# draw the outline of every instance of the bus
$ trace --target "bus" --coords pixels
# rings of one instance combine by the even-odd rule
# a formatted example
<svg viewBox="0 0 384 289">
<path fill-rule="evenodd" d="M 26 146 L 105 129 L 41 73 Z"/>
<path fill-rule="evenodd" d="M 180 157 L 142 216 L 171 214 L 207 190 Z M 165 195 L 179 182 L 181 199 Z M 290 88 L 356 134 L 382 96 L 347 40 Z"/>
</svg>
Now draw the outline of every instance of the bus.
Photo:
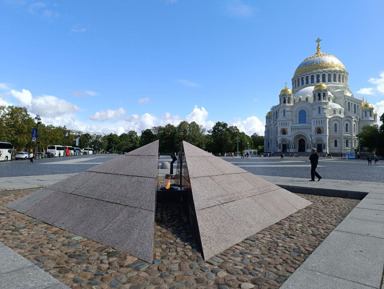
<svg viewBox="0 0 384 289">
<path fill-rule="evenodd" d="M 66 146 L 65 148 L 65 152 L 66 156 L 74 156 L 75 154 L 74 147 L 70 146 Z"/>
<path fill-rule="evenodd" d="M 14 148 L 12 144 L 8 142 L 0 142 L 0 161 L 5 161 L 12 160 L 12 153 L 13 155 Z"/>
<path fill-rule="evenodd" d="M 84 148 L 83 153 L 84 155 L 88 155 L 93 154 L 93 152 L 92 148 L 87 147 L 89 148 Z"/>
<path fill-rule="evenodd" d="M 64 146 L 60 145 L 48 145 L 47 148 L 47 153 L 54 153 L 52 154 L 56 157 L 63 157 L 64 155 L 65 149 L 64 151 Z"/>
</svg>

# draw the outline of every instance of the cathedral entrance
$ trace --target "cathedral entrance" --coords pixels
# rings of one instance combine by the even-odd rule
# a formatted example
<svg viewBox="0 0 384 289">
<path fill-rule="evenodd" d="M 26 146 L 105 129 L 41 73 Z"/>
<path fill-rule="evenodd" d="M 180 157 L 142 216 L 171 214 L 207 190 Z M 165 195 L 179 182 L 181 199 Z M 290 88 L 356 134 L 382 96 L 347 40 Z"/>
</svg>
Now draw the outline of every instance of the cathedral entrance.
<svg viewBox="0 0 384 289">
<path fill-rule="evenodd" d="M 305 140 L 303 139 L 299 139 L 298 152 L 305 152 Z"/>
<path fill-rule="evenodd" d="M 284 154 L 287 150 L 287 144 L 282 144 L 282 151 Z"/>
<path fill-rule="evenodd" d="M 317 152 L 322 153 L 323 151 L 323 145 L 321 144 L 317 144 Z"/>
</svg>

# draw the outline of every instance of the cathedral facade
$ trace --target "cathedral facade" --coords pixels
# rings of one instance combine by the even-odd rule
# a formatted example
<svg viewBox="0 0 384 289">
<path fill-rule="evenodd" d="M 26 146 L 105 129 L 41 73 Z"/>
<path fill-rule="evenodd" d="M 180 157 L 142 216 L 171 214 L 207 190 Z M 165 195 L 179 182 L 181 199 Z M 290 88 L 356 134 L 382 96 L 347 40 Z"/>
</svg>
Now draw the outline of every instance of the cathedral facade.
<svg viewBox="0 0 384 289">
<path fill-rule="evenodd" d="M 319 153 L 324 153 L 338 155 L 358 150 L 359 142 L 358 134 L 364 126 L 377 124 L 377 114 L 372 105 L 359 98 L 355 98 L 348 86 L 348 74 L 343 63 L 333 55 L 321 53 L 320 39 L 317 39 L 317 53 L 303 60 L 297 68 L 292 79 L 292 90 L 286 87 L 280 91 L 279 104 L 273 106 L 266 116 L 264 151 L 271 153 L 308 153 L 315 147 Z"/>
</svg>

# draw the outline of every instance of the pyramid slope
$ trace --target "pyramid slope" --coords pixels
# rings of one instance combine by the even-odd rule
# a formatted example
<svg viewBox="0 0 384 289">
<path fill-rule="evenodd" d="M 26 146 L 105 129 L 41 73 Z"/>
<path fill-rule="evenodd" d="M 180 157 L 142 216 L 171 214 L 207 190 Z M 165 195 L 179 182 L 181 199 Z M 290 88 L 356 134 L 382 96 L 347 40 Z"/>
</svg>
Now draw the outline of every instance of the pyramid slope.
<svg viewBox="0 0 384 289">
<path fill-rule="evenodd" d="M 265 180 L 200 149 L 184 141 L 183 146 L 188 170 L 194 204 L 204 258 L 208 259 L 248 237 L 311 204 L 312 203 Z"/>
<path fill-rule="evenodd" d="M 48 187 L 8 204 L 6 206 L 52 225 L 110 246 L 133 255 L 148 262 L 153 262 L 153 243 L 156 200 L 156 189 L 158 154 L 158 140 L 134 151 L 89 169 Z"/>
</svg>

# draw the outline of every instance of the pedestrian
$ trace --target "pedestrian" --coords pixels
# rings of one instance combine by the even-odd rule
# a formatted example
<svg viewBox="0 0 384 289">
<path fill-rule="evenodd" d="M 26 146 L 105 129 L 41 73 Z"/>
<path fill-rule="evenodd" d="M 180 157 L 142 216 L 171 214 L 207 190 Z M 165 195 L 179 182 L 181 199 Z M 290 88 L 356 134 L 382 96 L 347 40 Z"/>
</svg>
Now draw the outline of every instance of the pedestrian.
<svg viewBox="0 0 384 289">
<path fill-rule="evenodd" d="M 282 153 L 281 152 L 280 159 L 283 159 L 284 158 L 284 154 Z"/>
<path fill-rule="evenodd" d="M 315 181 L 315 175 L 318 179 L 319 182 L 322 178 L 316 171 L 316 170 L 318 163 L 319 156 L 316 151 L 316 148 L 312 148 L 312 153 L 309 158 L 309 159 L 311 163 L 311 180 L 309 181 Z"/>
<path fill-rule="evenodd" d="M 372 160 L 370 156 L 368 156 L 367 159 L 368 165 L 371 165 L 372 164 Z"/>
<path fill-rule="evenodd" d="M 374 158 L 374 164 L 377 165 L 378 165 L 379 161 L 378 157 L 375 155 Z"/>
<path fill-rule="evenodd" d="M 34 156 L 32 150 L 29 155 L 30 163 L 31 164 L 33 164 L 33 160 Z"/>
</svg>

